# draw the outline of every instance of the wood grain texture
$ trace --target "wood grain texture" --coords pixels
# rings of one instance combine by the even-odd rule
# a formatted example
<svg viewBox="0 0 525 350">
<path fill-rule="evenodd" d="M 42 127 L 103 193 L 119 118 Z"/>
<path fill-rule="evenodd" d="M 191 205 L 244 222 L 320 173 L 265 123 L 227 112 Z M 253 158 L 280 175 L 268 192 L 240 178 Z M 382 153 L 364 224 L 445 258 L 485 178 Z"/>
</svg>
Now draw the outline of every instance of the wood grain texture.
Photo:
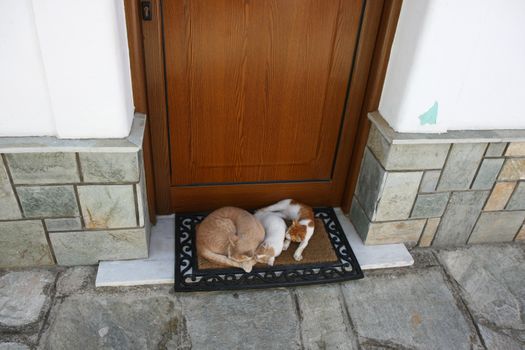
<svg viewBox="0 0 525 350">
<path fill-rule="evenodd" d="M 347 186 L 342 201 L 341 206 L 344 212 L 349 212 L 352 200 L 352 197 L 356 187 L 364 151 L 366 147 L 370 126 L 370 122 L 367 117 L 369 112 L 376 111 L 379 105 L 383 86 L 391 50 L 399 17 L 402 5 L 402 0 L 386 0 L 382 9 L 380 18 L 373 20 L 373 16 L 368 17 L 378 26 L 376 30 L 377 34 L 373 43 L 373 53 L 366 87 L 366 91 L 358 118 L 359 124 L 356 133 L 355 145 L 351 160 L 352 167 L 349 172 L 347 180 Z M 372 33 L 365 36 L 372 38 Z"/>
<path fill-rule="evenodd" d="M 361 14 L 361 0 L 303 0 L 299 1 L 265 0 L 252 1 L 238 0 L 179 0 L 163 2 L 166 69 L 172 169 L 172 185 L 181 185 L 291 181 L 331 180 L 348 85 Z"/>
</svg>

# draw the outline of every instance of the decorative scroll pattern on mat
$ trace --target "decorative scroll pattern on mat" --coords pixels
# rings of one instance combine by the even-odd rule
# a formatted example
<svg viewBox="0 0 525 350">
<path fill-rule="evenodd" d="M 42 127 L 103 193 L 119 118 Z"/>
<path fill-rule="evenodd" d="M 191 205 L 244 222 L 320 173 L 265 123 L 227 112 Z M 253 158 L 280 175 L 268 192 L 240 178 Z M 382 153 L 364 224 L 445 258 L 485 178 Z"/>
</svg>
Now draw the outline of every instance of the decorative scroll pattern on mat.
<svg viewBox="0 0 525 350">
<path fill-rule="evenodd" d="M 339 261 L 331 263 L 315 263 L 255 268 L 249 273 L 233 268 L 199 270 L 197 266 L 197 261 L 195 243 L 195 226 L 202 221 L 206 214 L 176 214 L 175 243 L 175 291 L 204 291 L 238 289 L 247 289 L 302 285 L 333 282 L 363 278 L 363 273 L 332 208 L 315 208 L 315 216 L 323 221 L 327 233 L 338 257 Z"/>
</svg>

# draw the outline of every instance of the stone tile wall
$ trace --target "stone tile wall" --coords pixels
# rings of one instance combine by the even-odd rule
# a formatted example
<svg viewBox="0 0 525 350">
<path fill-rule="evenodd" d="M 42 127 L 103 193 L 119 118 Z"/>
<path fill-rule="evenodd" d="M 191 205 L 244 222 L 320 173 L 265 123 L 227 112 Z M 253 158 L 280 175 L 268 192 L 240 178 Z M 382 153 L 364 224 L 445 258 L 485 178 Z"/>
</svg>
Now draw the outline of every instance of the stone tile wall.
<svg viewBox="0 0 525 350">
<path fill-rule="evenodd" d="M 374 122 L 371 129 L 350 214 L 351 220 L 366 244 L 406 243 L 423 246 L 445 246 L 489 242 L 504 242 L 525 239 L 525 142 L 500 142 L 501 138 L 493 138 L 499 142 L 490 142 L 490 138 L 466 138 L 456 137 L 434 142 L 427 140 L 396 143 L 394 138 L 401 135 L 385 128 L 385 121 Z"/>
<path fill-rule="evenodd" d="M 3 152 L 0 147 L 0 267 L 34 266 L 39 265 L 74 265 L 95 264 L 100 260 L 111 260 L 143 258 L 148 256 L 149 224 L 146 205 L 144 175 L 140 147 L 115 148 L 115 153 L 106 145 L 102 150 L 95 148 L 90 153 L 88 148 L 82 148 L 82 152 L 39 152 Z"/>
</svg>

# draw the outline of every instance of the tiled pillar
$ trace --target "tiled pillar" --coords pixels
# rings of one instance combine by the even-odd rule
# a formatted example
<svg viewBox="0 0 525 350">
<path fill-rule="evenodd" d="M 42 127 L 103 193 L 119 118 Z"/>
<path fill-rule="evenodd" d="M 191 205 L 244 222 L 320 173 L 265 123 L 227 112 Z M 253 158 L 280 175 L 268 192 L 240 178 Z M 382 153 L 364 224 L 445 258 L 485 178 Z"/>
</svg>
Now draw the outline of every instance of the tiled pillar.
<svg viewBox="0 0 525 350">
<path fill-rule="evenodd" d="M 495 242 L 524 239 L 522 232 L 525 216 L 525 130 L 501 131 L 460 131 L 443 134 L 404 134 L 393 131 L 378 113 L 371 115 L 373 121 L 350 214 L 351 220 L 366 244 L 407 243 L 423 246 L 433 245 L 437 246 L 460 245 L 468 243 Z"/>
<path fill-rule="evenodd" d="M 96 264 L 100 260 L 111 260 L 141 258 L 148 256 L 149 224 L 146 205 L 144 173 L 142 169 L 142 135 L 145 121 L 143 116 L 136 116 L 131 135 L 126 139 L 78 140 L 60 140 L 53 138 L 0 138 L 0 242 L 0 267 L 28 266 L 57 264 L 62 265 Z"/>
</svg>

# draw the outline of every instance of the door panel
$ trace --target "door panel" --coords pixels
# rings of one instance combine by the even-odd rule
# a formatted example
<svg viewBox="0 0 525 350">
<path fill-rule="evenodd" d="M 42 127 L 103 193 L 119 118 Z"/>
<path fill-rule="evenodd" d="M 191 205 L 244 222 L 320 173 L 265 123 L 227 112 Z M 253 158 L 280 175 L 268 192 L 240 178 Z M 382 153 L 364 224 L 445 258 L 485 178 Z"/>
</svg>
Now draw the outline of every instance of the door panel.
<svg viewBox="0 0 525 350">
<path fill-rule="evenodd" d="M 338 154 L 343 126 L 350 77 L 362 10 L 361 0 L 172 0 L 162 2 L 166 87 L 170 138 L 172 206 L 177 209 L 205 209 L 226 204 L 252 206 L 290 196 L 319 204 L 334 205 L 340 198 L 348 165 L 348 157 Z"/>
</svg>

